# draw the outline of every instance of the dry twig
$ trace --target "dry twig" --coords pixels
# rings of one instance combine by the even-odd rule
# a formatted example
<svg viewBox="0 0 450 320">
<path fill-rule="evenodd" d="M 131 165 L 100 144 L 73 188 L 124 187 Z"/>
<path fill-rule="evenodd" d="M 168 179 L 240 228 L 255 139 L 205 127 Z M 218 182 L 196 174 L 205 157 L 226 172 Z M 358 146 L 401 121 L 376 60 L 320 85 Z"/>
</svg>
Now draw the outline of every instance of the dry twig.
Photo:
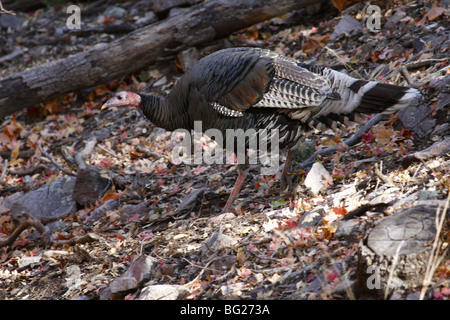
<svg viewBox="0 0 450 320">
<path fill-rule="evenodd" d="M 39 150 L 41 151 L 42 155 L 46 157 L 47 159 L 51 161 L 53 165 L 57 167 L 59 170 L 68 175 L 75 176 L 76 176 L 76 174 L 67 170 L 57 163 L 55 159 L 42 148 L 40 144 L 38 144 Z"/>
<path fill-rule="evenodd" d="M 51 243 L 50 236 L 50 230 L 45 226 L 44 226 L 40 220 L 28 214 L 24 214 L 25 220 L 20 223 L 20 224 L 8 238 L 0 243 L 0 248 L 6 246 L 13 244 L 14 242 L 23 231 L 29 227 L 33 227 L 41 234 L 41 238 L 45 244 Z"/>
</svg>

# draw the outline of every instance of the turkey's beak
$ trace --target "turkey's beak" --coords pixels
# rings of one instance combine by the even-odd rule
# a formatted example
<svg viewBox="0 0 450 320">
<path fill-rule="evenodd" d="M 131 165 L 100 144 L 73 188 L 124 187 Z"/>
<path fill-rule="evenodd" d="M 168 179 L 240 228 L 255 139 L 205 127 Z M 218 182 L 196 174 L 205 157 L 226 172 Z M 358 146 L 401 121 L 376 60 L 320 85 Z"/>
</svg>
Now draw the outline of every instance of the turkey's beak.
<svg viewBox="0 0 450 320">
<path fill-rule="evenodd" d="M 101 110 L 103 110 L 109 107 L 109 100 L 107 101 L 101 106 Z"/>
</svg>

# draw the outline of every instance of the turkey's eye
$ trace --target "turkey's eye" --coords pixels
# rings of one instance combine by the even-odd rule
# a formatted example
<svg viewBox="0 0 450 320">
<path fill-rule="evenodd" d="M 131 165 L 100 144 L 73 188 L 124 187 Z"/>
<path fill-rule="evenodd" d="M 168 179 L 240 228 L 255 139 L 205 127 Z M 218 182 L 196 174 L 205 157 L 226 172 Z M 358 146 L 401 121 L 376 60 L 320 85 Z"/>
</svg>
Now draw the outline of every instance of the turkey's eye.
<svg viewBox="0 0 450 320">
<path fill-rule="evenodd" d="M 117 98 L 118 100 L 122 100 L 122 96 L 119 95 Z"/>
</svg>

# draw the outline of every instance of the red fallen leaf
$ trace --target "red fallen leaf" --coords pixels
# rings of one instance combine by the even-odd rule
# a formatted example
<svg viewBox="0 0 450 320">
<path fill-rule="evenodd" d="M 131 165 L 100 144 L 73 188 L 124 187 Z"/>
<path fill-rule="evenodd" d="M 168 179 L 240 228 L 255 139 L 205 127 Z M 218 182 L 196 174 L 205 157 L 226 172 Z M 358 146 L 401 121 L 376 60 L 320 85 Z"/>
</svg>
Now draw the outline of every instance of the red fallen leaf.
<svg viewBox="0 0 450 320">
<path fill-rule="evenodd" d="M 120 199 L 126 192 L 124 191 L 125 192 L 117 193 L 106 193 L 103 197 L 101 201 L 101 205 L 102 204 L 107 201 L 112 199 L 116 201 Z"/>
<path fill-rule="evenodd" d="M 165 180 L 162 179 L 158 179 L 157 182 L 157 184 L 161 186 L 165 184 Z"/>
<path fill-rule="evenodd" d="M 131 144 L 131 145 L 135 146 L 140 144 L 140 142 L 139 138 L 133 138 L 133 140 L 132 138 L 130 142 Z"/>
<path fill-rule="evenodd" d="M 23 128 L 22 124 L 16 121 L 15 117 L 14 116 L 11 120 L 10 124 L 4 126 L 3 131 L 3 133 L 9 137 L 9 138 L 14 139 L 18 137 Z"/>
<path fill-rule="evenodd" d="M 340 215 L 345 216 L 345 215 L 347 212 L 347 210 L 343 207 L 335 207 L 331 209 L 338 215 Z"/>
<path fill-rule="evenodd" d="M 247 33 L 247 37 L 250 39 L 258 39 L 259 35 L 259 33 L 257 28 L 254 24 L 249 30 L 251 31 Z"/>
<path fill-rule="evenodd" d="M 128 138 L 128 136 L 127 132 L 124 132 L 120 137 L 120 141 L 123 141 Z"/>
<path fill-rule="evenodd" d="M 363 0 L 331 0 L 331 1 L 333 4 L 340 12 L 345 8 L 349 7 L 349 6 L 362 1 Z"/>
<path fill-rule="evenodd" d="M 441 293 L 446 296 L 450 296 L 450 288 L 444 287 L 442 288 L 441 289 Z"/>
<path fill-rule="evenodd" d="M 115 19 L 107 16 L 104 16 L 104 20 L 103 20 L 102 24 L 106 25 L 107 24 L 111 24 L 115 22 Z"/>
<path fill-rule="evenodd" d="M 137 296 L 134 292 L 133 294 L 131 293 L 127 295 L 126 295 L 124 299 L 125 300 L 136 300 L 136 296 Z"/>
<path fill-rule="evenodd" d="M 60 105 L 56 99 L 55 99 L 46 103 L 42 111 L 40 112 L 44 115 L 55 114 L 57 114 L 63 111 L 63 110 Z"/>
<path fill-rule="evenodd" d="M 175 268 L 175 264 L 165 263 L 160 266 L 159 271 L 160 271 L 162 275 L 172 275 Z"/>
<path fill-rule="evenodd" d="M 142 154 L 143 153 L 133 152 L 135 151 L 130 151 L 129 154 L 131 159 L 135 159 L 141 156 Z"/>
<path fill-rule="evenodd" d="M 414 135 L 414 131 L 407 129 L 403 128 L 402 127 L 401 136 L 406 138 L 407 139 L 412 139 Z"/>
<path fill-rule="evenodd" d="M 21 148 L 21 144 L 20 142 L 16 144 L 15 144 L 12 150 L 11 151 L 11 155 L 10 159 L 11 163 L 15 162 L 17 159 L 19 154 L 20 146 Z"/>
<path fill-rule="evenodd" d="M 337 270 L 335 269 L 331 271 L 326 271 L 326 275 L 329 283 L 333 283 L 339 276 L 339 274 Z"/>
<path fill-rule="evenodd" d="M 150 232 L 142 232 L 144 233 L 140 233 L 138 236 L 139 239 L 146 239 L 154 236 L 154 234 Z"/>
<path fill-rule="evenodd" d="M 19 247 L 23 247 L 31 243 L 31 241 L 25 238 L 26 239 L 22 238 L 20 238 L 15 242 L 15 246 Z"/>
<path fill-rule="evenodd" d="M 9 125 L 4 126 L 3 131 L 4 134 L 9 137 L 9 138 L 14 139 L 16 135 L 16 126 L 11 124 Z"/>
<path fill-rule="evenodd" d="M 437 293 L 434 293 L 433 297 L 435 298 L 433 299 L 439 300 L 443 300 L 443 294 L 440 292 L 436 292 Z"/>
<path fill-rule="evenodd" d="M 85 103 L 84 103 L 83 107 L 85 107 L 91 110 L 96 108 L 97 106 L 95 103 L 91 102 L 87 102 Z"/>
<path fill-rule="evenodd" d="M 320 50 L 326 45 L 324 43 L 328 40 L 331 34 L 327 34 L 325 35 L 317 35 L 310 38 L 302 45 L 302 48 L 303 52 L 308 53 Z"/>
<path fill-rule="evenodd" d="M 362 142 L 365 144 L 369 143 L 373 141 L 373 135 L 370 130 L 369 132 L 365 133 L 362 133 Z"/>
<path fill-rule="evenodd" d="M 435 102 L 430 105 L 430 109 L 432 110 L 432 115 L 434 116 L 436 113 L 436 109 L 437 101 Z"/>
<path fill-rule="evenodd" d="M 298 220 L 286 219 L 282 221 L 277 221 L 278 225 L 277 229 L 280 230 L 285 230 L 297 228 L 298 224 Z M 299 217 L 297 214 L 297 218 Z"/>
<path fill-rule="evenodd" d="M 8 227 L 6 223 L 5 223 L 1 225 L 0 229 L 0 233 L 2 233 L 9 236 L 11 234 L 11 230 Z"/>
<path fill-rule="evenodd" d="M 112 164 L 111 160 L 109 158 L 106 158 L 102 159 L 102 160 L 100 164 L 100 167 L 105 168 L 109 168 Z"/>
<path fill-rule="evenodd" d="M 241 267 L 241 268 L 237 270 L 238 276 L 245 279 L 246 278 L 248 278 L 251 274 L 252 273 L 251 270 L 244 267 Z"/>
</svg>

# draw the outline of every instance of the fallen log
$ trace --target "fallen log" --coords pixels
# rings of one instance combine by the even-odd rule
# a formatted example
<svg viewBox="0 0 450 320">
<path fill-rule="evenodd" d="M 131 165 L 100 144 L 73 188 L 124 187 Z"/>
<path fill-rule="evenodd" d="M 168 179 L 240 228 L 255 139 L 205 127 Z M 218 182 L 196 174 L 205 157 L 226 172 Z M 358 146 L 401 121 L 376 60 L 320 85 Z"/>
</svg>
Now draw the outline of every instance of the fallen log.
<svg viewBox="0 0 450 320">
<path fill-rule="evenodd" d="M 3 5 L 5 9 L 11 10 L 26 11 L 34 9 L 45 6 L 42 1 L 43 0 L 3 0 Z"/>
<path fill-rule="evenodd" d="M 184 14 L 175 16 L 137 30 L 106 45 L 98 45 L 88 50 L 57 61 L 35 67 L 0 79 L 0 117 L 1 117 L 66 93 L 102 84 L 139 70 L 157 61 L 164 56 L 175 54 L 182 50 L 225 36 L 230 33 L 283 14 L 324 0 L 213 0 L 193 6 Z"/>
</svg>

